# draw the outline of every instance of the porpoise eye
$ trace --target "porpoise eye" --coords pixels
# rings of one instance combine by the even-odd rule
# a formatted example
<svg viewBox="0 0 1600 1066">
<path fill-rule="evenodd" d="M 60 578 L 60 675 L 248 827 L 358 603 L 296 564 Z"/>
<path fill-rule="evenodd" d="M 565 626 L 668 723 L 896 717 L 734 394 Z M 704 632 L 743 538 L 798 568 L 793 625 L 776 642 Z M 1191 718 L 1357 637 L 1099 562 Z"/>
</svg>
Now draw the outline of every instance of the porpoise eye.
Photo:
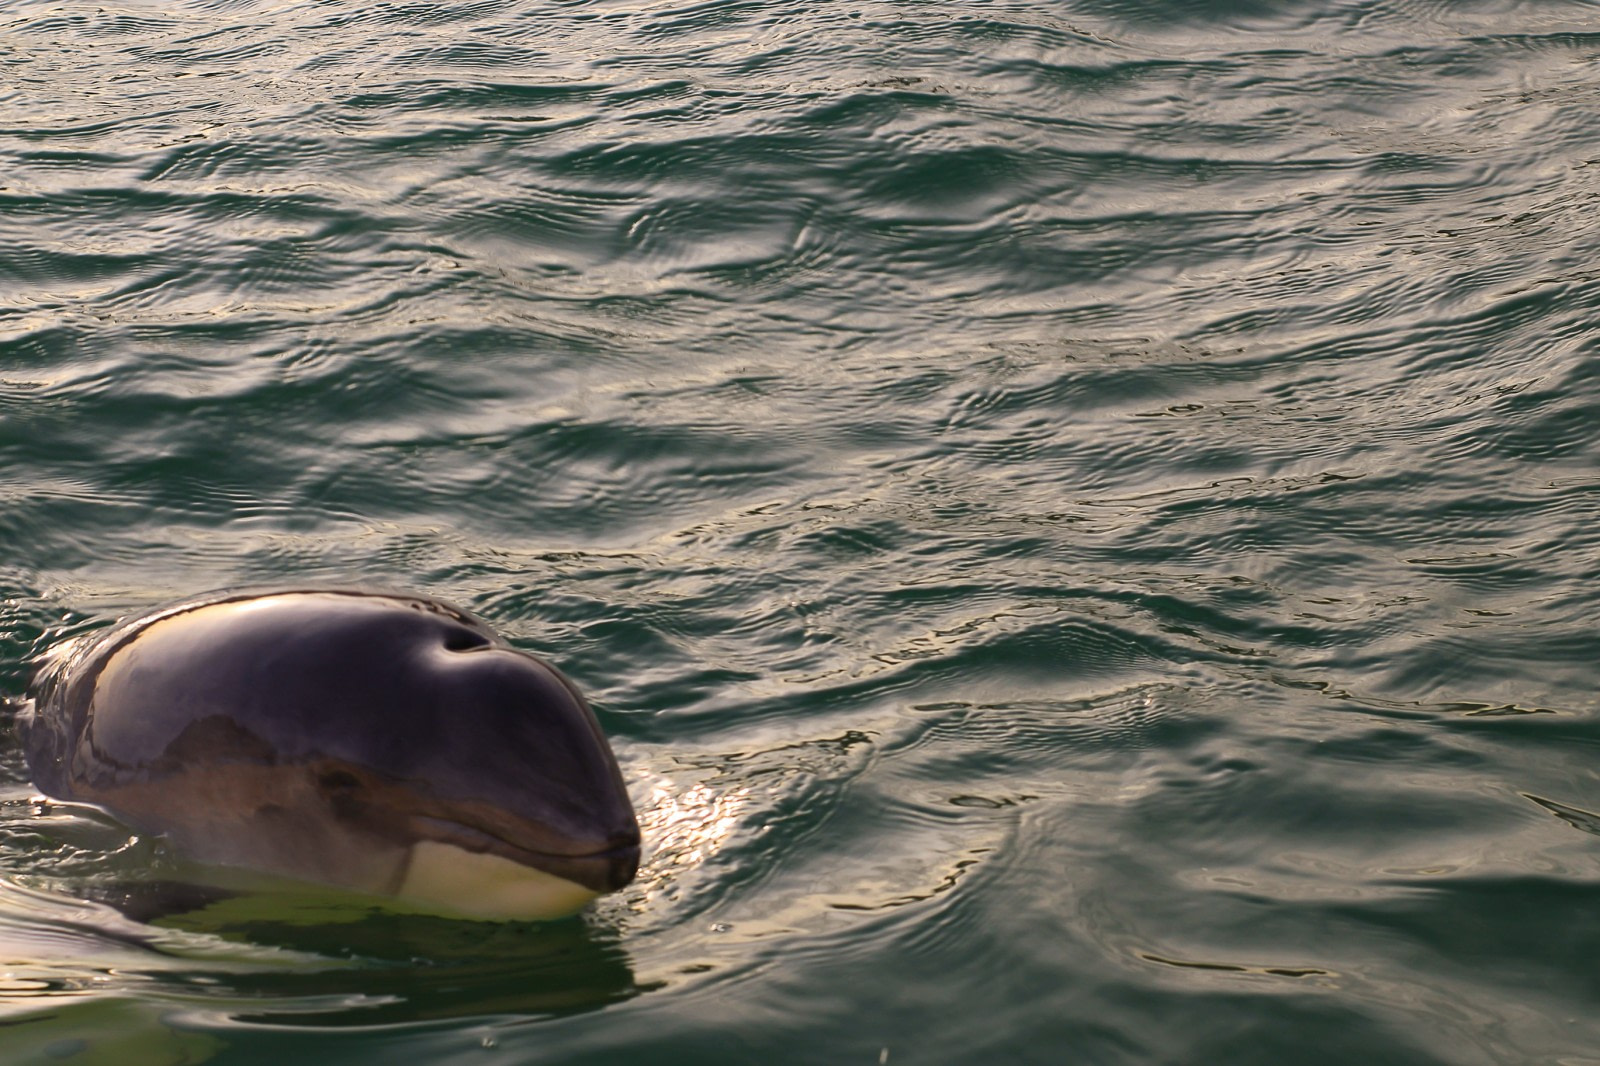
<svg viewBox="0 0 1600 1066">
<path fill-rule="evenodd" d="M 317 783 L 324 791 L 335 792 L 347 792 L 360 787 L 361 781 L 353 774 L 344 770 L 331 770 L 320 773 L 317 778 Z"/>
</svg>

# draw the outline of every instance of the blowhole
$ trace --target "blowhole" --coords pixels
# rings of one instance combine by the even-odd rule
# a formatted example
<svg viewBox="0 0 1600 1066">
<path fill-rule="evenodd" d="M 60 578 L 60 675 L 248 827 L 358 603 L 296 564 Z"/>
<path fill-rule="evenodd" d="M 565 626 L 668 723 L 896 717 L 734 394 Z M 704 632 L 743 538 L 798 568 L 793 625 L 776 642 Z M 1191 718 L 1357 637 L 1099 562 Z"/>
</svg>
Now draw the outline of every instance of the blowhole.
<svg viewBox="0 0 1600 1066">
<path fill-rule="evenodd" d="M 488 645 L 491 641 L 483 635 L 469 629 L 462 628 L 448 630 L 444 635 L 443 646 L 448 651 L 457 652 L 470 650 Z"/>
</svg>

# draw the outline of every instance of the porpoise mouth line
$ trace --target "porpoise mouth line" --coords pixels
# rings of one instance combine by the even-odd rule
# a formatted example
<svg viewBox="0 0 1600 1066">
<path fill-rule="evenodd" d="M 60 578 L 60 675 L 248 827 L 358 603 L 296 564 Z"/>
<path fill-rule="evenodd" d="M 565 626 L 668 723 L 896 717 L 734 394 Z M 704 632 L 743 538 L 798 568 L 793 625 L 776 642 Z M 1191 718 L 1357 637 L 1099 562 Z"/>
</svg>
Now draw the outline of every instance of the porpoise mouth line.
<svg viewBox="0 0 1600 1066">
<path fill-rule="evenodd" d="M 566 853 L 536 850 L 516 844 L 483 829 L 447 818 L 417 814 L 411 821 L 419 836 L 474 852 L 493 854 L 601 891 L 609 890 L 616 878 L 610 874 L 620 865 L 627 864 L 627 872 L 620 883 L 630 880 L 641 849 L 638 843 L 602 847 L 591 851 Z"/>
</svg>

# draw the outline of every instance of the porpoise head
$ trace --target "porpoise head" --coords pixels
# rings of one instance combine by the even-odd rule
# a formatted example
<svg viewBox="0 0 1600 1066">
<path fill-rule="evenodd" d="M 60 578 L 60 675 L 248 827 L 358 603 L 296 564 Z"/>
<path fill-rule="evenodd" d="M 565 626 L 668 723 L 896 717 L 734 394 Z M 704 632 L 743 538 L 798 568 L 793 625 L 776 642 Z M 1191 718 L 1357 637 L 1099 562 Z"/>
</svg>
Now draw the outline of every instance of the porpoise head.
<svg viewBox="0 0 1600 1066">
<path fill-rule="evenodd" d="M 126 623 L 59 661 L 44 677 L 19 724 L 36 784 L 49 795 L 97 804 L 139 830 L 166 835 L 178 851 L 200 860 L 390 895 L 430 908 L 482 917 L 548 917 L 576 910 L 595 895 L 625 886 L 636 871 L 641 836 L 618 766 L 590 708 L 570 682 L 551 665 L 511 647 L 478 619 L 431 599 L 335 591 L 291 591 L 198 601 Z"/>
</svg>

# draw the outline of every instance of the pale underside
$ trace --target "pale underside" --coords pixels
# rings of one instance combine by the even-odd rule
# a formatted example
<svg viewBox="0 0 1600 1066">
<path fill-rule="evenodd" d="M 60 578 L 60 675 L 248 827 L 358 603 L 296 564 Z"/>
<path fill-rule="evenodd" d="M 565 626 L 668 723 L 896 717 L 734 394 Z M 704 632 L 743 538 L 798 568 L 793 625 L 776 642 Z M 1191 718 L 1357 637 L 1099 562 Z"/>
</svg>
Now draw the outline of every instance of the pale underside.
<svg viewBox="0 0 1600 1066">
<path fill-rule="evenodd" d="M 421 841 L 408 850 L 405 875 L 396 891 L 379 891 L 308 881 L 254 868 L 179 861 L 176 872 L 183 880 L 224 890 L 226 896 L 193 912 L 176 913 L 159 924 L 210 929 L 261 921 L 295 924 L 322 924 L 358 921 L 375 912 L 418 914 L 479 921 L 542 921 L 571 916 L 595 898 L 598 893 L 563 878 L 496 856 L 471 852 L 441 842 Z"/>
<path fill-rule="evenodd" d="M 446 915 L 478 919 L 549 919 L 574 914 L 598 894 L 567 879 L 490 854 L 472 852 L 437 841 L 420 841 L 413 845 L 405 877 L 394 896 L 418 909 Z"/>
</svg>

